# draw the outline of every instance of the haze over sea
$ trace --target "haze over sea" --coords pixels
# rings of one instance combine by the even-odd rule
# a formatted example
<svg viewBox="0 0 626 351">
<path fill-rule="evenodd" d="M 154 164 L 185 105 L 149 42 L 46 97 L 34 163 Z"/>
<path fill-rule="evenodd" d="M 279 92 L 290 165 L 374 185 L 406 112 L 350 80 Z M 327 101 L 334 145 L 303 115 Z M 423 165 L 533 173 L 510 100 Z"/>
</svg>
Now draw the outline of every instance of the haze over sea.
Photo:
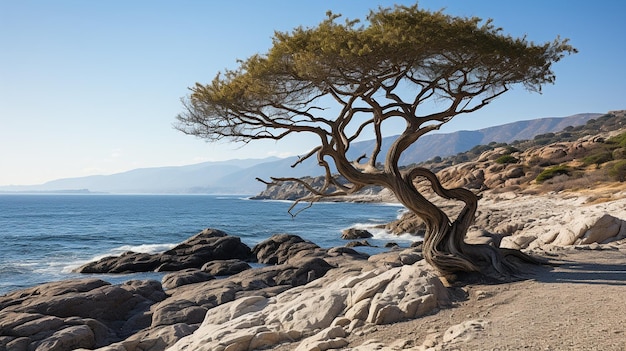
<svg viewBox="0 0 626 351">
<path fill-rule="evenodd" d="M 131 279 L 160 279 L 163 273 L 151 273 L 127 275 L 88 275 L 72 273 L 73 268 L 100 257 L 131 251 L 152 253 L 164 251 L 194 235 L 205 228 L 216 228 L 238 237 L 250 247 L 277 233 L 296 234 L 323 247 L 343 246 L 347 242 L 340 238 L 342 229 L 376 225 L 396 219 L 403 207 L 393 204 L 317 203 L 293 218 L 287 211 L 291 202 L 249 200 L 241 196 L 187 195 L 145 195 L 47 194 L 2 194 L 0 200 L 0 294 L 50 281 L 76 278 L 97 277 L 116 284 Z M 373 230 L 374 239 L 368 241 L 374 245 L 382 245 L 391 237 L 382 230 Z M 390 239 L 404 246 L 410 245 L 410 239 L 394 237 Z"/>
</svg>

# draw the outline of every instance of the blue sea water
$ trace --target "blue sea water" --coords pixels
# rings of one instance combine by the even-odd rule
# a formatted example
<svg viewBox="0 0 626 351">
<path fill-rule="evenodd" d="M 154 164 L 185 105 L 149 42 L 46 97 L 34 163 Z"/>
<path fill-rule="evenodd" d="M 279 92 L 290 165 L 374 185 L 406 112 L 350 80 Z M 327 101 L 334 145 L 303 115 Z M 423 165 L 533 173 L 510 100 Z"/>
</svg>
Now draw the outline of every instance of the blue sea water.
<svg viewBox="0 0 626 351">
<path fill-rule="evenodd" d="M 0 194 L 0 294 L 50 281 L 88 277 L 71 271 L 82 264 L 101 257 L 120 254 L 128 250 L 154 253 L 164 251 L 185 240 L 205 228 L 216 228 L 238 237 L 250 247 L 277 233 L 296 234 L 323 247 L 343 246 L 346 242 L 340 238 L 341 230 L 350 227 L 369 227 L 396 219 L 403 207 L 391 204 L 317 203 L 293 218 L 287 211 L 291 202 L 249 200 L 240 196 L 188 195 L 152 195 L 42 194 Z M 381 230 L 373 230 L 375 236 L 371 243 L 382 247 L 388 239 L 407 247 L 412 239 L 408 237 L 395 237 Z M 98 275 L 97 277 L 115 283 L 131 279 L 161 278 L 157 272 L 129 275 Z"/>
</svg>

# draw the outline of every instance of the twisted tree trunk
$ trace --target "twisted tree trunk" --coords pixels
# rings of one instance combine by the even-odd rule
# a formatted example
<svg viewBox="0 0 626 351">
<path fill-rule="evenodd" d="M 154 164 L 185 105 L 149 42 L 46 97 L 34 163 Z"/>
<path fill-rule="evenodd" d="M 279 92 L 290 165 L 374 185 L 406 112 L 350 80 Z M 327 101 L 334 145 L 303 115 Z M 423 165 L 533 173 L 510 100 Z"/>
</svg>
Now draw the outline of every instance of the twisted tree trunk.
<svg viewBox="0 0 626 351">
<path fill-rule="evenodd" d="M 479 198 L 469 190 L 461 188 L 449 189 L 444 188 L 436 177 L 430 170 L 423 168 L 415 168 L 403 175 L 402 180 L 393 184 L 393 190 L 402 204 L 422 218 L 426 224 L 427 230 L 424 238 L 423 249 L 424 258 L 444 276 L 451 277 L 461 272 L 477 272 L 487 277 L 501 281 L 507 281 L 519 278 L 522 272 L 522 262 L 535 263 L 540 262 L 518 250 L 504 249 L 485 244 L 469 244 L 465 242 L 465 236 L 474 219 Z M 429 181 L 434 192 L 443 198 L 461 201 L 465 204 L 455 220 L 451 222 L 448 215 L 424 197 L 417 189 L 414 183 L 415 177 L 424 177 Z"/>
</svg>

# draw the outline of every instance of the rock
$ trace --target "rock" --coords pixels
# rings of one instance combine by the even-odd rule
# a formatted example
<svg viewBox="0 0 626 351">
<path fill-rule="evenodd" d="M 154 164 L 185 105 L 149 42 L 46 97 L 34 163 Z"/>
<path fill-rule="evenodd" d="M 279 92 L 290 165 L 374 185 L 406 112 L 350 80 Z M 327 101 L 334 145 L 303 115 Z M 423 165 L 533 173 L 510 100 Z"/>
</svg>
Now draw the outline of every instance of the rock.
<svg viewBox="0 0 626 351">
<path fill-rule="evenodd" d="M 426 226 L 422 219 L 418 217 L 418 216 L 411 212 L 406 212 L 402 214 L 401 218 L 395 221 L 388 223 L 385 227 L 386 230 L 395 234 L 403 234 L 407 233 L 412 234 L 418 236 L 423 236 L 426 230 Z"/>
<path fill-rule="evenodd" d="M 347 242 L 345 246 L 348 247 L 360 247 L 358 246 L 365 247 L 372 247 L 372 245 L 366 240 L 357 240 L 353 241 Z"/>
<path fill-rule="evenodd" d="M 558 234 L 550 244 L 561 246 L 580 244 L 603 243 L 623 239 L 626 235 L 626 221 L 605 213 L 601 215 L 585 216 L 576 216 L 572 214 L 565 219 L 569 226 L 560 229 Z"/>
<path fill-rule="evenodd" d="M 478 333 L 482 332 L 484 330 L 485 326 L 489 324 L 489 321 L 480 319 L 476 320 L 472 320 L 466 321 L 456 325 L 452 326 L 445 331 L 443 335 L 443 342 L 448 345 L 452 343 L 460 343 L 471 340 L 476 337 Z"/>
<path fill-rule="evenodd" d="M 368 258 L 368 261 L 374 263 L 378 266 L 391 267 L 399 267 L 403 265 L 411 265 L 423 259 L 422 255 L 419 248 L 412 247 L 401 251 L 392 251 L 380 253 L 373 255 Z"/>
<path fill-rule="evenodd" d="M 202 267 L 201 270 L 214 276 L 227 276 L 235 274 L 251 268 L 249 264 L 241 260 L 237 259 L 231 260 L 218 260 L 205 263 Z"/>
<path fill-rule="evenodd" d="M 71 326 L 57 331 L 47 338 L 40 342 L 33 344 L 36 345 L 36 350 L 59 351 L 71 350 L 79 348 L 93 348 L 95 345 L 95 340 L 93 332 L 89 327 L 85 325 L 79 326 Z"/>
<path fill-rule="evenodd" d="M 300 263 L 300 265 L 292 265 L 281 270 L 276 276 L 274 280 L 277 285 L 286 285 L 297 286 L 304 285 L 312 281 L 325 275 L 328 270 L 335 268 L 320 258 L 312 258 Z"/>
<path fill-rule="evenodd" d="M 339 326 L 329 327 L 310 337 L 301 342 L 295 350 L 296 351 L 322 351 L 330 349 L 338 349 L 346 346 L 350 343 L 345 338 L 346 334 L 343 328 Z"/>
<path fill-rule="evenodd" d="M 605 214 L 595 221 L 595 224 L 585 231 L 576 243 L 577 244 L 606 243 L 619 240 L 626 237 L 626 221 L 612 216 L 608 214 Z"/>
<path fill-rule="evenodd" d="M 373 234 L 366 230 L 364 229 L 351 228 L 347 229 L 343 229 L 341 238 L 346 240 L 363 239 L 369 238 L 373 237 Z"/>
<path fill-rule="evenodd" d="M 122 342 L 110 345 L 110 350 L 107 349 L 103 350 L 98 349 L 98 351 L 129 351 L 133 350 L 138 351 L 161 351 L 166 349 L 182 338 L 191 334 L 198 329 L 198 326 L 192 326 L 181 323 L 170 325 L 160 327 L 147 329 L 133 335 Z"/>
<path fill-rule="evenodd" d="M 150 306 L 166 297 L 160 285 L 157 281 L 133 281 L 115 286 L 97 279 L 84 279 L 54 282 L 14 292 L 0 297 L 0 331 L 2 335 L 10 335 L 17 338 L 6 343 L 13 349 L 18 350 L 26 345 L 28 350 L 67 350 L 81 348 L 93 349 L 118 341 L 150 325 Z"/>
<path fill-rule="evenodd" d="M 164 288 L 169 289 L 175 288 L 184 285 L 207 281 L 215 278 L 214 276 L 208 273 L 202 271 L 198 269 L 190 268 L 192 269 L 187 269 L 177 272 L 170 273 L 166 275 L 162 278 L 162 284 Z"/>
<path fill-rule="evenodd" d="M 307 241 L 296 235 L 286 234 L 277 234 L 254 246 L 252 251 L 259 263 L 270 264 L 281 264 L 286 262 L 297 254 L 313 255 L 322 251 L 317 245 L 309 241 Z"/>
<path fill-rule="evenodd" d="M 238 259 L 249 260 L 251 252 L 250 248 L 241 242 L 240 238 L 228 235 L 220 230 L 212 229 L 206 229 L 166 252 L 158 254 L 152 254 L 127 252 L 119 256 L 106 257 L 98 261 L 88 263 L 74 270 L 79 273 L 123 273 L 157 271 L 175 271 L 190 268 L 200 268 L 207 262 L 215 260 Z"/>
<path fill-rule="evenodd" d="M 290 288 L 308 283 L 323 276 L 333 267 L 325 261 L 319 258 L 312 258 L 301 261 L 297 264 L 283 264 L 247 270 L 227 278 L 180 286 L 169 291 L 173 296 L 152 307 L 154 314 L 152 318 L 152 327 L 182 323 L 191 325 L 201 323 L 209 309 L 213 313 L 214 308 L 223 304 L 251 294 L 259 296 L 273 296 Z"/>
<path fill-rule="evenodd" d="M 378 322 L 390 323 L 430 312 L 440 304 L 447 303 L 447 292 L 437 277 L 423 265 L 417 264 L 384 270 L 371 270 L 362 272 L 350 266 L 343 269 L 334 269 L 326 275 L 303 286 L 292 288 L 272 297 L 254 296 L 220 305 L 211 310 L 198 330 L 174 344 L 168 351 L 176 351 L 202 349 L 247 350 L 253 342 L 261 344 L 267 349 L 284 342 L 296 340 L 308 335 L 313 335 L 299 342 L 298 350 L 321 350 L 341 348 L 347 346 L 346 329 L 354 328 L 364 322 L 360 318 Z"/>
</svg>

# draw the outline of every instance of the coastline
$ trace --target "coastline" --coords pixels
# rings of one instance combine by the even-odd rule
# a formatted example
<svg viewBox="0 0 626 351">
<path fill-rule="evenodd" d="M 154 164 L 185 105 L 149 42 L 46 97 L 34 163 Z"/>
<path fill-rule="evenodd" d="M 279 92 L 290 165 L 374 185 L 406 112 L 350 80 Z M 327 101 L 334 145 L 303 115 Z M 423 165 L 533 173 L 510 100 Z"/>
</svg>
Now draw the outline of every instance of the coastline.
<svg viewBox="0 0 626 351">
<path fill-rule="evenodd" d="M 152 281 L 135 281 L 113 285 L 90 279 L 53 283 L 19 291 L 0 297 L 0 345 L 12 350 L 23 350 L 43 345 L 51 350 L 96 349 L 100 351 L 177 350 L 221 349 L 229 346 L 236 349 L 313 350 L 317 349 L 384 350 L 423 350 L 548 349 L 615 350 L 623 350 L 625 306 L 621 298 L 626 291 L 626 271 L 622 268 L 626 258 L 626 195 L 612 188 L 586 193 L 561 192 L 541 195 L 501 193 L 487 193 L 480 202 L 475 230 L 467 240 L 485 240 L 487 231 L 482 225 L 505 232 L 502 243 L 526 245 L 521 249 L 559 265 L 555 267 L 529 267 L 527 280 L 491 285 L 479 281 L 451 284 L 439 278 L 421 259 L 419 248 L 405 248 L 368 256 L 344 247 L 321 249 L 312 243 L 287 237 L 274 238 L 266 250 L 254 249 L 267 265 L 212 280 L 189 268 L 168 274 L 173 285 Z M 596 232 L 607 233 L 612 230 L 610 239 L 591 236 Z M 610 222 L 594 221 L 606 215 L 616 219 Z M 545 233 L 558 233 L 551 242 L 547 242 Z M 589 238 L 597 238 L 596 242 L 581 242 Z"/>
</svg>

